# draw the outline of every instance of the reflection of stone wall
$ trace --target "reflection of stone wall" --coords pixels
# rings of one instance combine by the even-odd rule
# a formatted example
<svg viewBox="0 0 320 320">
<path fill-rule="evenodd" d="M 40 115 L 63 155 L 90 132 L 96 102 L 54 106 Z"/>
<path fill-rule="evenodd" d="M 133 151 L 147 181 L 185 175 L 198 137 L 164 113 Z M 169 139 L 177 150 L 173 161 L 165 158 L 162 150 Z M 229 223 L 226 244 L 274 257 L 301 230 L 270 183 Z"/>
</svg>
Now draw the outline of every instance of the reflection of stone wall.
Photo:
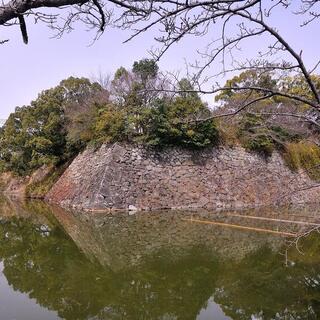
<svg viewBox="0 0 320 320">
<path fill-rule="evenodd" d="M 0 258 L 4 265 L 3 274 L 10 285 L 10 301 L 13 308 L 19 306 L 22 293 L 41 306 L 56 312 L 59 318 L 68 320 L 103 319 L 175 319 L 192 320 L 200 317 L 200 311 L 213 303 L 219 304 L 226 316 L 233 319 L 253 319 L 261 315 L 266 319 L 320 319 L 320 312 L 318 307 L 320 266 L 318 253 L 319 243 L 317 235 L 299 242 L 299 248 L 304 252 L 302 256 L 293 245 L 288 253 L 290 267 L 286 267 L 284 257 L 278 253 L 283 251 L 284 238 L 265 233 L 240 230 L 196 223 L 183 220 L 191 217 L 206 220 L 215 220 L 236 223 L 239 212 L 226 211 L 213 214 L 201 209 L 196 212 L 144 212 L 134 215 L 124 213 L 96 214 L 66 211 L 60 207 L 51 207 L 40 201 L 20 202 L 0 200 Z M 304 216 L 314 220 L 318 210 L 304 206 L 303 210 L 284 209 L 275 211 L 271 209 L 247 210 L 240 214 L 249 215 L 295 219 Z M 248 220 L 250 226 L 271 228 L 271 222 L 254 221 Z M 23 314 L 23 319 L 33 319 L 40 314 L 32 312 Z M 211 318 L 220 318 L 214 311 Z M 4 318 L 4 312 L 0 313 L 0 319 Z M 82 252 L 92 260 L 86 259 Z M 280 223 L 278 228 L 285 228 Z M 61 231 L 60 224 L 66 232 Z M 67 235 L 75 241 L 70 241 Z"/>
<path fill-rule="evenodd" d="M 261 232 L 247 231 L 207 224 L 201 224 L 187 220 L 193 217 L 209 221 L 218 221 L 268 229 L 276 229 L 280 227 L 280 231 L 293 231 L 285 229 L 287 226 L 260 221 L 241 221 L 226 214 L 218 214 L 206 212 L 199 212 L 195 215 L 189 212 L 177 211 L 162 211 L 154 213 L 143 212 L 130 216 L 124 213 L 94 215 L 83 212 L 69 212 L 57 207 L 51 211 L 66 232 L 78 247 L 88 258 L 97 260 L 102 265 L 107 266 L 114 271 L 138 265 L 148 257 L 155 255 L 160 255 L 164 252 L 170 254 L 171 260 L 180 259 L 193 248 L 200 252 L 204 250 L 211 256 L 218 255 L 223 258 L 235 260 L 241 259 L 247 254 L 263 246 L 268 246 L 277 251 L 284 243 L 285 238 L 280 235 L 276 235 Z"/>
<path fill-rule="evenodd" d="M 245 225 L 253 227 L 276 229 L 279 225 L 262 221 L 240 221 L 235 217 L 230 216 L 231 211 L 220 213 L 212 213 L 200 210 L 196 213 L 177 211 L 144 212 L 134 215 L 128 215 L 128 213 L 100 214 L 92 214 L 87 212 L 71 211 L 65 210 L 59 206 L 51 206 L 44 202 L 36 200 L 21 202 L 0 197 L 0 217 L 2 222 L 15 219 L 30 223 L 30 227 L 47 226 L 47 229 L 56 230 L 62 227 L 65 232 L 63 239 L 70 238 L 77 247 L 92 261 L 98 261 L 100 265 L 106 266 L 115 271 L 132 267 L 141 264 L 146 258 L 163 253 L 169 254 L 172 260 L 184 257 L 186 253 L 195 248 L 198 253 L 204 250 L 208 254 L 215 256 L 217 254 L 225 258 L 237 260 L 243 258 L 246 254 L 256 250 L 260 247 L 266 245 L 276 250 L 282 245 L 285 238 L 273 234 L 241 230 L 225 227 L 195 223 L 188 220 L 193 217 L 199 219 Z M 258 212 L 253 209 L 245 213 L 267 216 L 269 211 Z M 293 231 L 287 230 L 285 226 L 280 226 L 280 231 Z M 277 211 L 278 215 L 282 217 L 285 212 Z M 19 232 L 19 228 L 17 223 L 16 227 Z"/>
<path fill-rule="evenodd" d="M 59 204 L 92 210 L 107 209 L 128 209 L 130 205 L 140 209 L 187 208 L 238 208 L 289 202 L 293 203 L 318 202 L 320 192 L 319 188 L 305 188 L 313 184 L 304 172 L 297 173 L 291 172 L 284 163 L 280 155 L 275 152 L 270 159 L 264 159 L 255 154 L 249 153 L 239 147 L 231 149 L 212 149 L 204 151 L 189 151 L 178 149 L 167 149 L 158 152 L 129 146 L 115 144 L 111 146 L 104 145 L 98 151 L 88 150 L 78 156 L 49 193 L 48 199 Z M 303 187 L 304 191 L 295 192 Z"/>
</svg>

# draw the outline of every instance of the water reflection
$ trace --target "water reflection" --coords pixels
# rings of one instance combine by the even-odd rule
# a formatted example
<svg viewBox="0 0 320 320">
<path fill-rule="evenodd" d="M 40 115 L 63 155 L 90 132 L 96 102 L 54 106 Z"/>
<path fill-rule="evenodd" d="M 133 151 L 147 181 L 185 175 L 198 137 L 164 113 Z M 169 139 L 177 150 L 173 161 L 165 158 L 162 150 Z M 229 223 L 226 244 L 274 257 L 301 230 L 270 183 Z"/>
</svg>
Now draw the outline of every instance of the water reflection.
<svg viewBox="0 0 320 320">
<path fill-rule="evenodd" d="M 96 215 L 65 212 L 60 208 L 53 208 L 41 202 L 27 202 L 23 203 L 2 199 L 0 212 L 0 257 L 2 265 L 0 280 L 0 319 L 113 319 L 224 319 L 320 319 L 320 238 L 316 232 L 298 244 L 304 253 L 300 254 L 293 246 L 288 249 L 286 265 L 283 253 L 287 246 L 285 237 L 261 231 L 241 230 L 209 224 L 203 224 L 182 220 L 188 218 L 244 225 L 254 228 L 295 233 L 302 225 L 276 222 L 272 220 L 257 220 L 224 213 L 218 214 L 199 212 L 195 214 L 169 213 L 139 214 L 132 216 L 118 213 L 113 215 Z M 288 220 L 300 220 L 317 222 L 317 209 L 279 210 L 276 215 Z M 273 219 L 276 211 L 250 212 L 240 213 L 253 216 L 258 215 Z"/>
<path fill-rule="evenodd" d="M 4 264 L 0 263 L 0 315 L 1 319 L 13 319 L 36 320 L 43 320 L 41 319 L 54 320 L 59 319 L 56 312 L 50 311 L 45 308 L 40 307 L 35 299 L 31 299 L 28 294 L 22 293 L 13 290 L 8 283 L 6 278 L 3 273 L 3 265 Z"/>
</svg>

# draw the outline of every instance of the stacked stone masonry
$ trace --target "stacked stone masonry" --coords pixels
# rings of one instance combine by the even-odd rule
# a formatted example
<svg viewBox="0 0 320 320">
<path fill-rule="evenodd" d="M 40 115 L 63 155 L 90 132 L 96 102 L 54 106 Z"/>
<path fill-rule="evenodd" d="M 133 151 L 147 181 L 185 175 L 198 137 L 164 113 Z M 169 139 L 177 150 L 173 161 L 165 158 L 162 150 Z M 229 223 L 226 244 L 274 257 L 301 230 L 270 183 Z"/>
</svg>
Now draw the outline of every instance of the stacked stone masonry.
<svg viewBox="0 0 320 320">
<path fill-rule="evenodd" d="M 141 210 L 174 209 L 193 209 L 197 208 L 216 209 L 242 208 L 269 205 L 293 203 L 310 203 L 319 201 L 320 188 L 314 188 L 315 183 L 303 172 L 292 172 L 285 164 L 281 156 L 276 152 L 268 160 L 256 154 L 246 152 L 243 148 L 213 148 L 202 151 L 191 151 L 175 148 L 160 150 L 155 150 L 125 145 L 115 144 L 104 145 L 98 150 L 88 149 L 78 156 L 54 186 L 47 196 L 48 200 L 66 207 L 71 207 L 89 210 L 126 210 L 130 208 Z"/>
</svg>

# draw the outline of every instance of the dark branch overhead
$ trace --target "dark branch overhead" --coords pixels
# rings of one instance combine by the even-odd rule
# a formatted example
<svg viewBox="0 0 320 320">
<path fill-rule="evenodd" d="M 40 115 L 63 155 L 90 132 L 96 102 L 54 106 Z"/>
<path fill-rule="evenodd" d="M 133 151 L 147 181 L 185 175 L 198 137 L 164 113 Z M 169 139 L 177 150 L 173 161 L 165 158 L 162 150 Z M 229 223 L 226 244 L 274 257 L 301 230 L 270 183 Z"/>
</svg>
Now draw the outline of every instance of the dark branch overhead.
<svg viewBox="0 0 320 320">
<path fill-rule="evenodd" d="M 79 0 L 26 0 L 12 0 L 3 4 L 0 8 L 0 25 L 3 25 L 13 19 L 17 18 L 23 14 L 27 14 L 29 10 L 41 8 L 57 8 L 65 6 L 80 5 L 87 1 Z"/>
<path fill-rule="evenodd" d="M 0 6 L 0 27 L 19 24 L 24 42 L 28 43 L 27 23 L 32 23 L 31 18 L 48 24 L 56 31 L 57 36 L 61 36 L 66 32 L 73 30 L 75 22 L 81 22 L 97 31 L 96 40 L 108 25 L 131 31 L 128 42 L 150 30 L 156 35 L 155 40 L 159 46 L 152 53 L 155 60 L 159 59 L 174 45 L 187 36 L 207 38 L 208 45 L 204 52 L 199 52 L 200 59 L 192 65 L 194 72 L 190 77 L 196 90 L 201 93 L 216 93 L 222 90 L 250 90 L 259 91 L 267 100 L 271 96 L 281 96 L 306 104 L 319 113 L 320 107 L 320 94 L 313 77 L 319 66 L 319 61 L 312 66 L 308 66 L 304 59 L 302 49 L 296 50 L 270 22 L 270 16 L 277 10 L 283 10 L 287 14 L 302 20 L 301 28 L 312 23 L 317 23 L 320 13 L 320 0 L 281 0 L 273 1 L 251 0 L 143 0 L 139 1 L 135 0 L 12 0 L 7 2 L 3 0 Z M 224 87 L 215 83 L 208 89 L 209 80 L 214 80 L 208 73 L 208 69 L 214 66 L 215 74 L 221 76 L 229 72 L 255 70 L 261 75 L 270 71 L 280 81 L 282 76 L 297 75 L 302 77 L 309 89 L 311 95 L 307 97 L 292 94 L 285 90 L 279 91 L 271 88 L 243 87 L 234 88 Z M 255 42 L 258 37 L 263 38 L 265 47 L 258 51 L 254 59 L 240 58 L 236 51 L 246 42 Z M 53 10 L 52 14 L 40 11 L 45 8 L 63 8 L 63 14 Z M 7 39 L 0 39 L 0 44 L 6 43 Z"/>
</svg>

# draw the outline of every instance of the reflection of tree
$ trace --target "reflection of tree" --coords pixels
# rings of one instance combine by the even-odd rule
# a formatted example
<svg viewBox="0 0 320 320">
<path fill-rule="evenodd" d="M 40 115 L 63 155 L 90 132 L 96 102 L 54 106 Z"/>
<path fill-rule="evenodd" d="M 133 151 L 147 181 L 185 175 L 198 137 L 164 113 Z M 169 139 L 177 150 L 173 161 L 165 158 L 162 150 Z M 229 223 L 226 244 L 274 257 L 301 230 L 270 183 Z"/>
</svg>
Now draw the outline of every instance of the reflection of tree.
<svg viewBox="0 0 320 320">
<path fill-rule="evenodd" d="M 318 319 L 320 312 L 319 306 L 320 298 L 320 282 L 313 282 L 314 286 L 311 286 L 304 280 L 309 279 L 317 279 L 320 274 L 319 256 L 310 252 L 309 247 L 303 256 L 294 251 L 289 252 L 291 259 L 289 268 L 285 266 L 281 258 L 268 247 L 264 247 L 255 252 L 249 254 L 239 262 L 233 265 L 227 264 L 221 277 L 217 283 L 221 290 L 216 290 L 215 301 L 223 306 L 224 312 L 233 319 L 250 319 L 253 314 L 259 319 Z M 313 241 L 319 247 L 320 243 L 319 238 L 314 238 Z"/>
<path fill-rule="evenodd" d="M 16 290 L 26 293 L 40 304 L 58 312 L 59 316 L 66 319 L 194 319 L 212 295 L 215 301 L 220 304 L 225 314 L 234 319 L 250 319 L 253 314 L 259 319 L 315 319 L 320 316 L 319 293 L 320 258 L 318 254 L 320 245 L 320 239 L 315 235 L 305 240 L 300 244 L 305 253 L 301 255 L 292 249 L 289 253 L 289 267 L 285 267 L 282 257 L 268 246 L 258 247 L 245 255 L 236 259 L 225 252 L 223 255 L 212 249 L 210 242 L 199 244 L 186 241 L 188 245 L 183 246 L 183 242 L 174 245 L 164 242 L 152 250 L 145 246 L 145 250 L 141 258 L 123 268 L 111 270 L 108 266 L 103 266 L 93 259 L 89 260 L 62 229 L 53 216 L 48 215 L 48 207 L 37 203 L 24 205 L 25 211 L 37 212 L 37 214 L 10 216 L 1 220 L 0 227 L 0 257 L 4 265 L 4 273 L 10 285 Z M 98 245 L 101 250 L 104 243 L 106 252 L 112 246 L 112 258 L 116 251 L 123 252 L 121 247 L 127 245 L 124 236 L 120 242 L 114 233 L 111 237 L 105 237 L 109 242 L 101 241 Z M 97 227 L 95 236 L 90 241 L 102 237 L 101 232 L 107 229 Z M 137 218 L 133 223 L 146 222 Z M 68 220 L 69 228 L 74 220 Z M 122 227 L 129 228 L 121 221 Z M 165 224 L 162 217 L 160 223 Z M 129 234 L 133 242 L 133 234 Z M 159 225 L 154 222 L 157 230 Z"/>
<path fill-rule="evenodd" d="M 0 224 L 0 235 L 3 244 L 0 249 L 0 256 L 4 263 L 4 273 L 9 283 L 16 290 L 27 293 L 40 304 L 52 310 L 56 310 L 60 316 L 66 319 L 86 319 L 98 315 L 104 316 L 112 314 L 135 320 L 138 314 L 140 319 L 157 319 L 165 314 L 174 315 L 180 319 L 193 319 L 203 304 L 210 296 L 213 289 L 217 263 L 198 250 L 191 252 L 183 259 L 176 261 L 165 253 L 161 256 L 147 259 L 144 265 L 118 273 L 114 273 L 98 264 L 89 261 L 85 257 L 57 226 L 46 227 L 34 225 L 27 220 L 19 219 L 14 219 Z"/>
<path fill-rule="evenodd" d="M 144 262 L 144 264 L 137 267 L 119 274 L 121 281 L 121 287 L 115 290 L 125 293 L 119 296 L 118 305 L 113 305 L 114 309 L 119 308 L 125 312 L 129 319 L 135 319 L 139 314 L 139 319 L 163 319 L 165 315 L 170 316 L 174 319 L 194 319 L 204 304 L 210 297 L 215 284 L 219 266 L 216 258 L 208 256 L 206 251 L 200 248 L 194 248 L 188 251 L 183 258 L 176 259 L 169 253 L 165 251 L 159 252 L 154 256 L 148 257 Z"/>
<path fill-rule="evenodd" d="M 91 297 L 86 296 L 87 283 L 91 283 L 90 288 L 95 286 L 95 277 L 99 271 L 95 265 L 90 264 L 61 230 L 55 226 L 46 235 L 40 228 L 44 226 L 35 226 L 27 220 L 14 219 L 0 225 L 0 235 L 2 239 L 2 244 L 0 250 L 0 255 L 4 263 L 4 273 L 9 283 L 16 290 L 23 292 L 28 293 L 31 298 L 35 298 L 40 304 L 58 312 L 60 316 L 71 319 L 75 316 L 82 319 L 81 315 L 83 314 L 87 316 L 96 314 L 102 306 L 95 299 L 95 293 L 99 294 L 98 290 L 89 293 Z"/>
</svg>

